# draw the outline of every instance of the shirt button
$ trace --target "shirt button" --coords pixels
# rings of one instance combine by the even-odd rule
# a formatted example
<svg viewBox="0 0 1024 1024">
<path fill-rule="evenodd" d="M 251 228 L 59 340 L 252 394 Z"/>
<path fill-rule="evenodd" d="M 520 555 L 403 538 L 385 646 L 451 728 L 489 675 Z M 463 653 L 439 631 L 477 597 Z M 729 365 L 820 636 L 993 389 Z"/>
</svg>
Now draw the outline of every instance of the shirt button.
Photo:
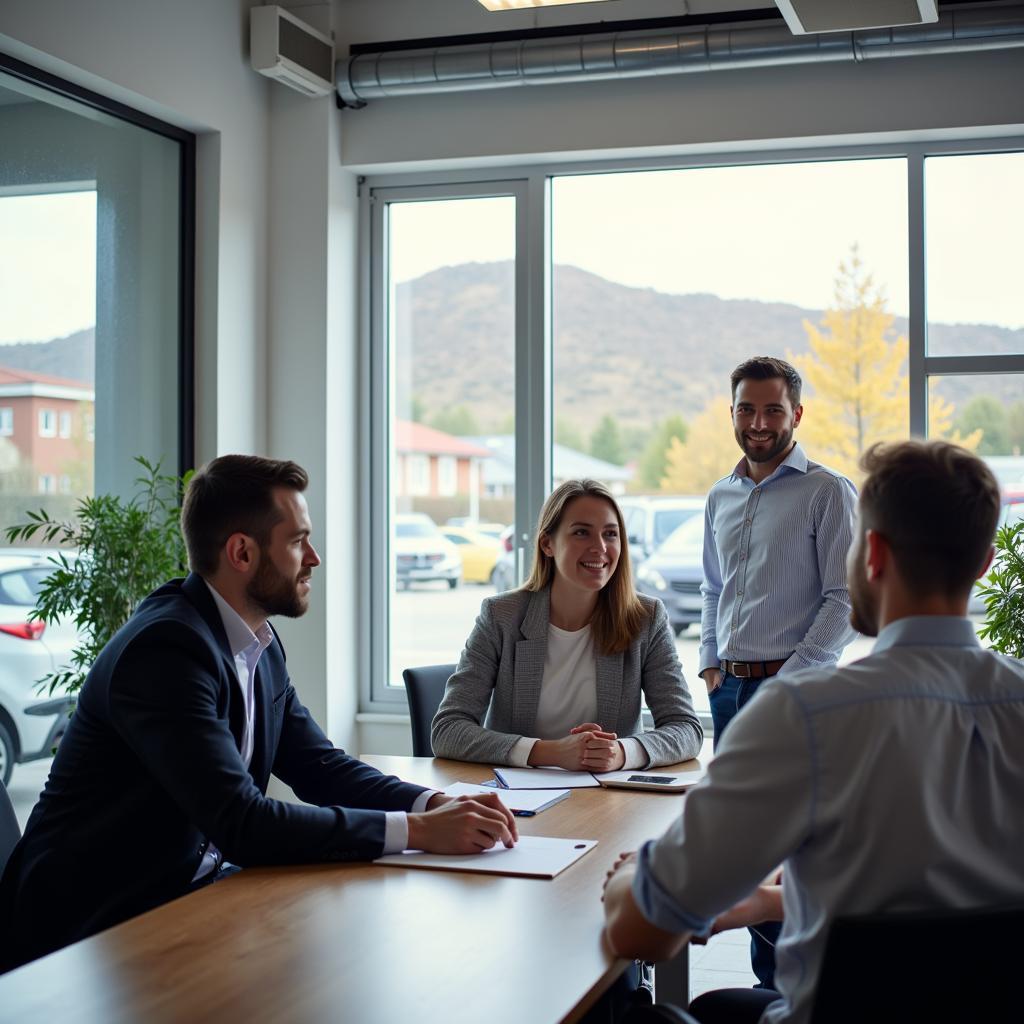
<svg viewBox="0 0 1024 1024">
<path fill-rule="evenodd" d="M 751 518 L 745 519 L 744 524 L 744 525 L 749 526 L 750 526 L 752 522 Z"/>
<path fill-rule="evenodd" d="M 739 560 L 744 560 L 746 556 L 745 552 L 741 552 L 739 556 Z"/>
</svg>

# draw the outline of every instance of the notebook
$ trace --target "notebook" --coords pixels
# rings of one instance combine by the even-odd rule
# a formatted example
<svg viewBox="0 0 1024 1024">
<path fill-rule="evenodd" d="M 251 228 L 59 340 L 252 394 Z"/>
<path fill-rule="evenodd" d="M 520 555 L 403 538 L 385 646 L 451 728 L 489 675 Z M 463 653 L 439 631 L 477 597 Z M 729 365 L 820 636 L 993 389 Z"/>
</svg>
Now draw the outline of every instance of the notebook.
<svg viewBox="0 0 1024 1024">
<path fill-rule="evenodd" d="M 459 782 L 455 782 L 446 787 L 442 792 L 452 796 L 497 794 L 503 803 L 517 815 L 532 816 L 565 799 L 571 794 L 569 789 L 512 790 Z"/>
</svg>

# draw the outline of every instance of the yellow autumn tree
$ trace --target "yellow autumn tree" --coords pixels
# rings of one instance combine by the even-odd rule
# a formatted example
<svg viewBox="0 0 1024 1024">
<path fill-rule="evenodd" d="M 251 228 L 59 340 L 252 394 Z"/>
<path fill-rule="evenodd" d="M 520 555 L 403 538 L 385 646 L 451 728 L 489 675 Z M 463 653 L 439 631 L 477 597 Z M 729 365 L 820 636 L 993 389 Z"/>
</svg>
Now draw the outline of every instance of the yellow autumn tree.
<svg viewBox="0 0 1024 1024">
<path fill-rule="evenodd" d="M 892 331 L 893 317 L 886 309 L 886 300 L 864 269 L 856 246 L 852 247 L 849 259 L 840 263 L 832 307 L 824 313 L 820 328 L 804 321 L 811 352 L 804 356 L 786 354 L 801 373 L 806 389 L 804 399 L 805 415 L 796 435 L 810 456 L 859 482 L 862 475 L 858 464 L 862 454 L 873 442 L 905 439 L 909 434 L 909 383 L 906 371 L 908 340 Z M 929 400 L 929 435 L 946 438 L 973 450 L 982 438 L 980 429 L 965 438 L 952 431 L 954 406 L 935 394 Z"/>
<path fill-rule="evenodd" d="M 711 400 L 695 418 L 688 423 L 685 443 L 673 437 L 666 454 L 666 470 L 660 486 L 663 493 L 680 494 L 704 494 L 719 479 L 730 471 L 742 455 L 735 439 L 731 421 L 729 397 L 721 397 Z"/>
</svg>

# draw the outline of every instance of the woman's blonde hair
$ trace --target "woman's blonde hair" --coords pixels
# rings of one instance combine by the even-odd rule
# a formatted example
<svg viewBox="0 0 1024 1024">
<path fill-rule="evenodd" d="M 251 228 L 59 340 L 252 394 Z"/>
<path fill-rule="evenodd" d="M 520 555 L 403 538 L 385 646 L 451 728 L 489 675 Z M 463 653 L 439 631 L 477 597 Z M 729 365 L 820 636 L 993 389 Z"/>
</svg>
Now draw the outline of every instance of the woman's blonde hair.
<svg viewBox="0 0 1024 1024">
<path fill-rule="evenodd" d="M 647 613 L 635 591 L 622 512 L 610 491 L 600 482 L 590 479 L 572 479 L 564 482 L 551 493 L 541 511 L 537 526 L 532 570 L 522 589 L 536 592 L 550 586 L 555 574 L 555 560 L 542 550 L 542 540 L 552 536 L 559 526 L 569 503 L 579 497 L 593 497 L 606 501 L 614 511 L 617 519 L 620 539 L 620 552 L 617 566 L 609 582 L 599 591 L 597 605 L 590 623 L 595 649 L 602 654 L 613 654 L 627 650 L 646 622 Z"/>
</svg>

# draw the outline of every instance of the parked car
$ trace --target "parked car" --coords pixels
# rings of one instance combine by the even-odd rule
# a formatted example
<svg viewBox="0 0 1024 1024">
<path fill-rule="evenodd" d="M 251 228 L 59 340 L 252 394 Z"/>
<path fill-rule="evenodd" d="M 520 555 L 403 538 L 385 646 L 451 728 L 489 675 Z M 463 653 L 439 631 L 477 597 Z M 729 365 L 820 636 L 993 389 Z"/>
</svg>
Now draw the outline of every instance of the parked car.
<svg viewBox="0 0 1024 1024">
<path fill-rule="evenodd" d="M 54 569 L 49 557 L 52 553 L 44 550 L 9 548 L 0 550 L 0 781 L 6 785 L 16 764 L 48 757 L 64 732 L 71 700 L 58 694 L 50 697 L 38 690 L 38 682 L 49 673 L 66 665 L 77 640 L 77 629 L 72 621 L 47 626 L 30 616 L 42 582 Z"/>
<path fill-rule="evenodd" d="M 1005 494 L 998 526 L 1012 525 L 1024 520 L 1024 491 L 1013 491 Z M 986 612 L 986 604 L 980 593 L 980 589 L 986 585 L 984 576 L 975 586 L 971 593 L 968 605 L 968 613 L 973 615 L 984 616 Z"/>
<path fill-rule="evenodd" d="M 639 592 L 658 598 L 664 603 L 673 629 L 680 633 L 689 626 L 700 622 L 702 602 L 700 588 L 703 581 L 702 554 L 703 550 L 704 514 L 694 514 L 675 529 L 650 558 L 643 562 L 636 571 L 636 584 Z"/>
<path fill-rule="evenodd" d="M 502 547 L 497 539 L 469 527 L 451 526 L 447 525 L 440 528 L 441 534 L 458 548 L 462 561 L 462 577 L 465 583 L 484 583 L 493 582 L 493 575 Z"/>
<path fill-rule="evenodd" d="M 515 573 L 515 555 L 513 541 L 514 528 L 510 525 L 503 530 L 498 538 L 499 544 L 499 557 L 492 574 L 492 581 L 498 594 L 513 589 L 517 584 Z"/>
<path fill-rule="evenodd" d="M 462 560 L 458 550 L 449 540 L 444 537 L 432 519 L 424 513 L 397 514 L 394 519 L 394 533 L 392 547 L 395 557 L 397 588 L 403 589 L 414 582 L 425 582 L 444 580 L 452 590 L 456 588 L 462 575 Z"/>
<path fill-rule="evenodd" d="M 625 522 L 626 533 L 633 559 L 637 564 L 650 557 L 675 529 L 689 519 L 703 513 L 705 502 L 704 497 L 638 496 L 628 496 L 619 500 Z"/>
</svg>

